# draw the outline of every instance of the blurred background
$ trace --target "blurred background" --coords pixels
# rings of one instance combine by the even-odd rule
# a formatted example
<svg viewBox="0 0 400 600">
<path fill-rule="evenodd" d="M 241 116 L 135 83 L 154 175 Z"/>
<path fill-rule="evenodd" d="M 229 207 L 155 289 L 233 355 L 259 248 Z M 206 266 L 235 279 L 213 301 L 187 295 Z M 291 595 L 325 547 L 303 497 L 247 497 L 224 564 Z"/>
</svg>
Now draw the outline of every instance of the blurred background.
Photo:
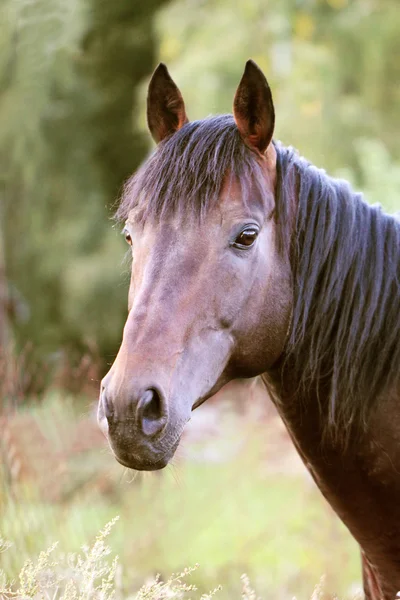
<svg viewBox="0 0 400 600">
<path fill-rule="evenodd" d="M 301 464 L 265 392 L 257 382 L 236 383 L 196 412 L 174 465 L 158 474 L 134 476 L 113 462 L 93 418 L 99 381 L 117 352 L 126 315 L 129 270 L 124 239 L 111 217 L 123 183 L 152 149 L 145 121 L 145 95 L 150 73 L 162 59 L 182 91 L 191 120 L 229 111 L 246 59 L 253 58 L 266 73 L 273 92 L 277 116 L 276 137 L 331 174 L 348 179 L 372 201 L 382 203 L 388 211 L 400 210 L 400 150 L 399 121 L 400 81 L 400 13 L 397 0 L 237 0 L 236 4 L 223 0 L 1 0 L 0 13 L 0 533 L 14 545 L 0 557 L 0 564 L 9 577 L 15 577 L 24 561 L 58 539 L 67 553 L 81 547 L 110 517 L 121 515 L 110 542 L 122 561 L 122 587 L 128 595 L 157 572 L 165 575 L 197 562 L 202 566 L 193 576 L 201 592 L 222 583 L 221 598 L 239 597 L 241 572 L 247 572 L 261 597 L 305 598 L 321 575 L 326 572 L 330 589 L 349 596 L 361 582 L 357 546 L 323 500 Z"/>
</svg>

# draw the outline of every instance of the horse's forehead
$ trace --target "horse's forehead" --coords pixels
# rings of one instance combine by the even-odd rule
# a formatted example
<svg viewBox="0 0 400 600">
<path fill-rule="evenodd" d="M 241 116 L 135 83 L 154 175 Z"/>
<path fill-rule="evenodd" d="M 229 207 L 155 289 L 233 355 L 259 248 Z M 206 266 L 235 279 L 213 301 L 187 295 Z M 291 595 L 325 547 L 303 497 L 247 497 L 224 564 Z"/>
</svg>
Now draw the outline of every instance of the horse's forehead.
<svg viewBox="0 0 400 600">
<path fill-rule="evenodd" d="M 172 237 L 178 233 L 181 237 L 193 230 L 199 230 L 213 223 L 217 225 L 244 218 L 249 217 L 255 212 L 261 211 L 268 212 L 269 204 L 274 202 L 273 195 L 267 170 L 262 182 L 253 179 L 243 180 L 229 173 L 225 177 L 218 197 L 210 201 L 203 209 L 201 198 L 195 200 L 182 198 L 176 202 L 178 209 L 165 212 L 159 216 L 151 215 L 143 220 L 140 219 L 140 211 L 136 208 L 132 209 L 126 221 L 134 227 L 138 227 L 151 237 L 158 236 Z"/>
<path fill-rule="evenodd" d="M 246 207 L 257 201 L 261 195 L 257 185 L 253 181 L 247 182 L 245 186 L 237 177 L 232 177 L 226 179 L 222 188 L 218 203 L 217 204 L 221 210 L 228 212 L 246 209 Z"/>
<path fill-rule="evenodd" d="M 270 184 L 267 172 L 265 178 L 261 182 L 253 180 L 242 182 L 238 179 L 233 177 L 229 179 L 225 182 L 219 199 L 218 206 L 220 214 L 225 218 L 235 220 L 243 218 L 255 216 L 255 214 L 260 213 L 260 218 L 264 214 L 269 214 L 271 208 L 274 201 L 273 189 Z"/>
</svg>

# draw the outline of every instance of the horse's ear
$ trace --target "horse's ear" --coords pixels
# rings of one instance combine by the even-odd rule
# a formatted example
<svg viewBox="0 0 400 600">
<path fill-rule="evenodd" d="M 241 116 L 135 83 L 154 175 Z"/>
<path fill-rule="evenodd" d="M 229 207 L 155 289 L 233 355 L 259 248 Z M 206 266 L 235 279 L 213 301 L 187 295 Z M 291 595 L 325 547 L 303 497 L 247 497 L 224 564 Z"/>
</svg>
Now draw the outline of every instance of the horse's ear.
<svg viewBox="0 0 400 600">
<path fill-rule="evenodd" d="M 268 83 L 263 73 L 259 68 L 252 60 L 248 60 L 246 64 L 244 73 L 237 89 L 234 100 L 233 109 L 234 118 L 243 140 L 250 148 L 254 149 L 260 153 L 264 153 L 271 142 L 274 130 L 275 119 L 275 115 L 271 91 Z"/>
<path fill-rule="evenodd" d="M 184 102 L 181 93 L 169 74 L 167 67 L 161 62 L 154 72 L 151 79 L 148 90 L 147 103 L 147 120 L 149 129 L 156 143 L 161 142 L 164 138 L 178 130 L 188 121 L 185 110 Z"/>
</svg>

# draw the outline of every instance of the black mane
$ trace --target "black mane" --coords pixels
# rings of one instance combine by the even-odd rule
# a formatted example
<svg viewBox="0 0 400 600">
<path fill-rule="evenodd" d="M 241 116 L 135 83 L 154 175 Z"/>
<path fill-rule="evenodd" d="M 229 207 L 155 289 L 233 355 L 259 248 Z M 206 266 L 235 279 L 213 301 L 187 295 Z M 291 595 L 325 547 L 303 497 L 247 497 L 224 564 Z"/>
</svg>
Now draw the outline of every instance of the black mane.
<svg viewBox="0 0 400 600">
<path fill-rule="evenodd" d="M 400 372 L 400 220 L 383 212 L 380 206 L 367 204 L 360 194 L 353 192 L 347 182 L 331 178 L 298 156 L 293 150 L 280 147 L 278 151 L 278 203 L 289 204 L 291 193 L 285 183 L 295 176 L 298 193 L 298 205 L 292 251 L 294 279 L 294 301 L 291 332 L 288 340 L 287 353 L 295 380 L 304 389 L 313 382 L 319 381 L 327 395 L 320 407 L 326 413 L 327 433 L 339 439 L 345 439 L 352 425 L 364 427 L 372 410 L 386 386 L 397 383 Z"/>
<path fill-rule="evenodd" d="M 221 115 L 198 121 L 190 122 L 158 145 L 155 151 L 126 184 L 116 216 L 117 220 L 125 220 L 130 215 L 140 222 L 152 219 L 160 219 L 178 211 L 183 216 L 196 214 L 201 215 L 210 209 L 217 202 L 228 174 L 238 179 L 245 200 L 253 182 L 262 196 L 266 195 L 265 176 L 254 154 L 243 142 L 232 115 Z"/>
<path fill-rule="evenodd" d="M 291 329 L 286 350 L 287 362 L 298 385 L 305 388 L 316 382 L 323 382 L 328 399 L 321 404 L 321 410 L 326 411 L 327 432 L 344 438 L 353 423 L 361 426 L 365 423 L 381 392 L 398 377 L 400 369 L 400 221 L 382 211 L 381 207 L 369 205 L 343 181 L 333 179 L 298 156 L 293 150 L 277 145 L 277 166 L 276 215 L 282 250 L 290 253 L 294 278 L 294 302 Z M 246 201 L 251 182 L 255 183 L 260 193 L 266 194 L 264 175 L 255 156 L 242 141 L 232 116 L 224 115 L 189 123 L 162 143 L 127 184 L 116 217 L 121 220 L 133 214 L 137 220 L 160 219 L 168 213 L 177 211 L 184 215 L 209 211 L 218 198 L 228 173 L 233 174 L 239 181 Z M 297 190 L 298 202 L 294 227 L 290 224 L 294 189 Z"/>
</svg>

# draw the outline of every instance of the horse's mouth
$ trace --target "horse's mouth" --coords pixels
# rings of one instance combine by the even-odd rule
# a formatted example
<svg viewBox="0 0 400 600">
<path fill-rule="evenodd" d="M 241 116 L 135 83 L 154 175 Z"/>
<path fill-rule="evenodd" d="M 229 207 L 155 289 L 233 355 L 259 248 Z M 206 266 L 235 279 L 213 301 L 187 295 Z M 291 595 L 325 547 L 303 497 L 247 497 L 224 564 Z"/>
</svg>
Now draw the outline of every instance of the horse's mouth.
<svg viewBox="0 0 400 600">
<path fill-rule="evenodd" d="M 162 469 L 166 467 L 169 461 L 169 459 L 165 457 L 155 462 L 149 461 L 138 461 L 135 459 L 130 459 L 126 460 L 119 457 L 114 453 L 114 457 L 118 463 L 119 463 L 123 466 L 128 468 L 132 470 L 141 471 L 153 471 Z"/>
<path fill-rule="evenodd" d="M 108 439 L 113 455 L 117 462 L 123 466 L 136 471 L 155 471 L 165 468 L 173 457 L 180 441 L 180 436 L 174 443 L 166 448 L 160 448 L 142 447 L 133 449 L 131 445 L 127 447 L 117 447 Z"/>
</svg>

